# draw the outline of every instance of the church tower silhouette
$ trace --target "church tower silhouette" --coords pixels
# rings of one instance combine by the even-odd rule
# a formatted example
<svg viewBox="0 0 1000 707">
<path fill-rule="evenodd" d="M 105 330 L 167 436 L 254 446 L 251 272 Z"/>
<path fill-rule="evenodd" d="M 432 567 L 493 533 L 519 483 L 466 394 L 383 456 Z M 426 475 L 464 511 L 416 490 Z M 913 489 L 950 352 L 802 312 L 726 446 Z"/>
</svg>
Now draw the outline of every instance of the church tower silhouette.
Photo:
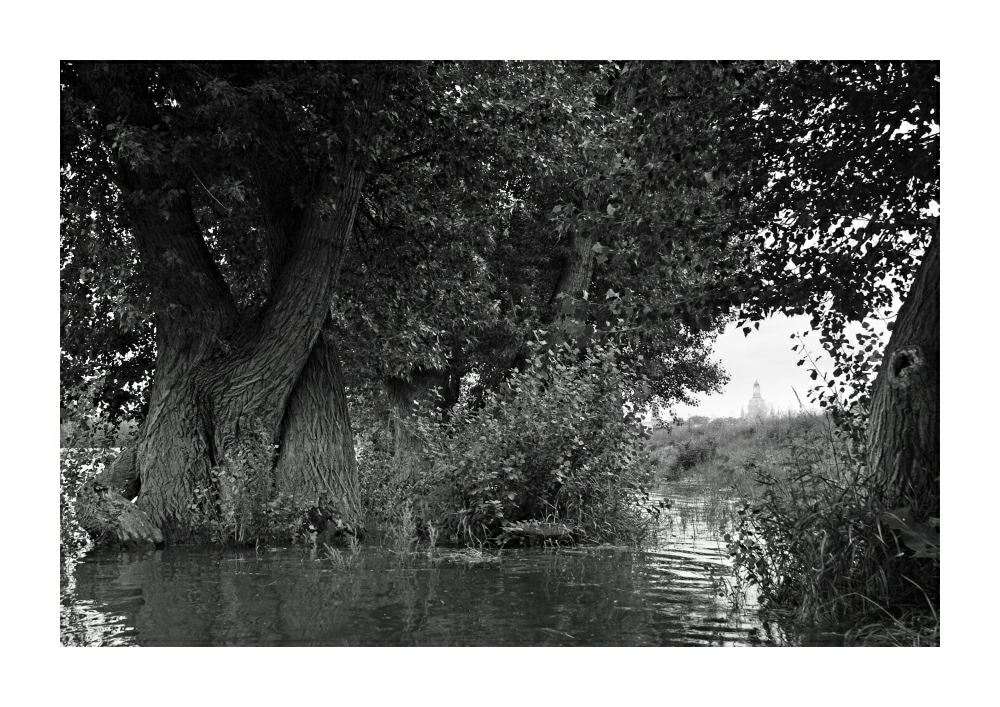
<svg viewBox="0 0 1000 707">
<path fill-rule="evenodd" d="M 761 417 L 767 415 L 767 409 L 765 401 L 761 397 L 759 382 L 755 381 L 753 388 L 753 396 L 749 402 L 747 410 L 747 417 Z"/>
</svg>

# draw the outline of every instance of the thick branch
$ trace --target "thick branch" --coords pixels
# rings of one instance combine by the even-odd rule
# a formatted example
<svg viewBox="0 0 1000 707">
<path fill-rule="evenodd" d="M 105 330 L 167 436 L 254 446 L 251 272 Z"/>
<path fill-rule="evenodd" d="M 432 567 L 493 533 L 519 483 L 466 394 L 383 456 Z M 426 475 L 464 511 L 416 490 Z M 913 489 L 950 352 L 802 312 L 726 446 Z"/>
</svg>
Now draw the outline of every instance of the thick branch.
<svg viewBox="0 0 1000 707">
<path fill-rule="evenodd" d="M 165 210 L 150 202 L 147 196 L 125 195 L 132 202 L 128 210 L 144 273 L 153 291 L 158 326 L 183 327 L 182 335 L 200 334 L 203 346 L 213 346 L 216 340 L 225 339 L 237 320 L 237 307 L 231 292 L 209 250 L 195 218 L 189 195 L 185 194 L 172 198 Z"/>
<path fill-rule="evenodd" d="M 269 274 L 269 291 L 274 292 L 279 274 L 285 267 L 296 235 L 304 218 L 304 210 L 294 202 L 291 187 L 294 183 L 295 172 L 301 170 L 301 166 L 291 164 L 291 158 L 283 159 L 278 155 L 266 152 L 261 148 L 248 154 L 247 163 L 249 172 L 256 188 L 263 215 L 266 249 L 265 255 Z"/>
</svg>

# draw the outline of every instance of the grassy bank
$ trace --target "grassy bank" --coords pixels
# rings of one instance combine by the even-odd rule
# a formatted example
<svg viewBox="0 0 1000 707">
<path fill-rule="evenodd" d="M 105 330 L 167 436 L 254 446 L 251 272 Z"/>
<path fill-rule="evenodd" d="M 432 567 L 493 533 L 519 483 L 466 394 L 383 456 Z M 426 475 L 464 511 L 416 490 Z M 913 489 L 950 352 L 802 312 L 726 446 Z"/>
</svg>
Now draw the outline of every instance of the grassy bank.
<svg viewBox="0 0 1000 707">
<path fill-rule="evenodd" d="M 736 496 L 736 505 L 720 505 L 718 512 L 731 514 L 721 524 L 728 529 L 725 538 L 738 571 L 733 591 L 735 599 L 753 585 L 763 608 L 799 622 L 828 627 L 850 627 L 848 641 L 860 645 L 937 645 L 939 641 L 939 561 L 935 529 L 923 528 L 921 539 L 882 502 L 883 494 L 867 475 L 862 449 L 822 414 L 803 414 L 761 419 L 726 419 L 655 430 L 648 444 L 659 478 L 666 480 L 697 479 L 708 486 L 711 497 Z"/>
</svg>

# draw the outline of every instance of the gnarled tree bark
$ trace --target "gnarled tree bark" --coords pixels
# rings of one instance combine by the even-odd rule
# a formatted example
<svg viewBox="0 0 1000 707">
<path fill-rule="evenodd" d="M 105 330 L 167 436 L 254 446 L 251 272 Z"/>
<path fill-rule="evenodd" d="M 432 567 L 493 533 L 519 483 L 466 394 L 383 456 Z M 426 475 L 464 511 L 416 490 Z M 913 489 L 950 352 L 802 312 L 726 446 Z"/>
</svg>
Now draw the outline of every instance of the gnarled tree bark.
<svg viewBox="0 0 1000 707">
<path fill-rule="evenodd" d="M 139 476 L 136 464 L 136 451 L 134 446 L 124 449 L 107 470 L 96 478 L 89 480 L 78 491 L 76 502 L 76 516 L 81 526 L 99 545 L 136 546 L 142 547 L 163 544 L 164 538 L 158 528 L 151 523 L 147 515 L 138 509 L 130 501 L 139 493 Z"/>
<path fill-rule="evenodd" d="M 361 505 L 352 433 L 343 379 L 337 349 L 327 335 L 323 334 L 319 338 L 295 386 L 285 411 L 275 472 L 275 491 L 293 499 L 295 506 L 320 508 L 337 512 L 337 516 L 353 527 L 361 526 L 359 514 Z"/>
</svg>

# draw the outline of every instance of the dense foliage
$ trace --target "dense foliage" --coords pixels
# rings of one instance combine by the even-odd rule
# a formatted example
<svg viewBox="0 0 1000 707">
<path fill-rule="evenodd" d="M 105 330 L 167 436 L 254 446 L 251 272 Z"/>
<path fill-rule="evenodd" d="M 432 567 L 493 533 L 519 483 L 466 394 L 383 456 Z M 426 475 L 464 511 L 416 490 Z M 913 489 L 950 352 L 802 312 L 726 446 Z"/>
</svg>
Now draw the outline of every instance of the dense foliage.
<svg viewBox="0 0 1000 707">
<path fill-rule="evenodd" d="M 496 385 L 537 328 L 555 317 L 554 300 L 576 237 L 588 243 L 594 280 L 569 296 L 615 290 L 631 293 L 651 378 L 660 403 L 667 404 L 716 384 L 719 372 L 704 362 L 704 332 L 711 330 L 712 315 L 701 302 L 714 280 L 700 276 L 713 256 L 700 245 L 713 242 L 713 185 L 704 175 L 710 139 L 709 110 L 695 115 L 685 99 L 650 117 L 649 106 L 634 112 L 615 87 L 637 79 L 613 64 L 559 63 L 436 62 L 429 65 L 388 65 L 390 91 L 372 133 L 366 182 L 334 306 L 336 332 L 354 388 L 379 383 L 387 376 L 408 377 L 415 368 L 453 368 Z M 113 416 L 137 415 L 154 365 L 151 319 L 156 278 L 136 252 L 116 186 L 115 158 L 171 172 L 160 199 L 188 198 L 239 309 L 253 316 L 266 302 L 276 266 L 273 237 L 255 221 L 267 208 L 287 212 L 307 195 L 325 146 L 338 141 L 336 123 L 316 97 L 355 85 L 365 66 L 237 63 L 177 63 L 63 66 L 63 376 L 69 408 L 72 386 L 103 373 L 103 401 Z M 644 79 L 639 96 L 676 92 L 674 85 L 711 77 L 702 64 L 675 63 Z M 80 73 L 99 73 L 112 87 L 125 122 L 102 122 Z M 648 135 L 659 135 L 650 122 L 670 116 L 671 139 L 635 140 L 636 124 Z M 161 114 L 138 121 L 143 94 L 151 91 Z M 249 155 L 264 152 L 274 175 L 261 175 Z M 286 182 L 277 198 L 264 192 L 276 178 Z"/>
<path fill-rule="evenodd" d="M 505 386 L 474 406 L 467 401 L 456 406 L 447 424 L 440 425 L 424 417 L 419 429 L 427 450 L 421 465 L 412 471 L 414 513 L 425 523 L 433 523 L 449 540 L 480 542 L 497 539 L 506 528 L 527 520 L 566 525 L 578 540 L 640 540 L 648 530 L 648 521 L 656 509 L 643 503 L 651 476 L 643 445 L 643 434 L 634 414 L 622 412 L 620 393 L 625 381 L 614 348 L 594 345 L 582 358 L 564 346 L 545 361 L 541 347 L 537 347 L 526 370 L 510 377 Z"/>
</svg>

